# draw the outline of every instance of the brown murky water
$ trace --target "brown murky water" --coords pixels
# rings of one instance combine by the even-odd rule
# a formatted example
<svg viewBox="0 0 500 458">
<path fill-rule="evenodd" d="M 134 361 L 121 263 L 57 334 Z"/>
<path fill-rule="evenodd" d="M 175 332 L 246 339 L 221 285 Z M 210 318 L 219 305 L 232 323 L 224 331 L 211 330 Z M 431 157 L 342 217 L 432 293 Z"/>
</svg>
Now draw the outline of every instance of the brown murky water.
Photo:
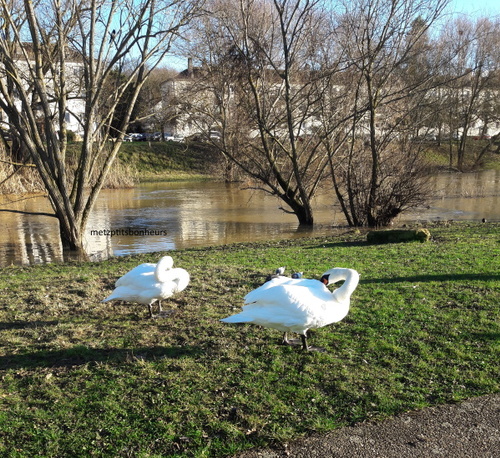
<svg viewBox="0 0 500 458">
<path fill-rule="evenodd" d="M 295 217 L 280 210 L 280 201 L 261 192 L 240 189 L 237 184 L 227 185 L 219 183 L 147 183 L 131 190 L 106 190 L 102 192 L 88 224 L 86 236 L 87 252 L 97 259 L 128 254 L 249 241 L 329 234 L 337 227 L 345 226 L 345 221 L 332 196 L 324 194 L 315 201 L 315 228 L 306 232 L 299 229 Z M 425 208 L 403 215 L 397 222 L 440 220 L 500 220 L 500 171 L 487 171 L 473 174 L 441 174 L 434 177 L 434 186 L 437 198 Z M 54 218 L 16 213 L 0 212 L 0 266 L 60 261 L 64 258 L 58 237 L 58 226 Z M 45 197 L 22 199 L 4 197 L 0 202 L 0 208 L 29 212 L 52 211 Z"/>
</svg>

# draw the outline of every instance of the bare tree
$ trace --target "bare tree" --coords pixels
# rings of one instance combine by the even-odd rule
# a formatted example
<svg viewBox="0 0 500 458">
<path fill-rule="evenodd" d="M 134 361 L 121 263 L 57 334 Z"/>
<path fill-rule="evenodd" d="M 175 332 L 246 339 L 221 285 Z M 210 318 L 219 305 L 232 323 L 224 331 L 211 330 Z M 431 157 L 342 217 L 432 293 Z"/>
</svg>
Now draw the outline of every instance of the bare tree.
<svg viewBox="0 0 500 458">
<path fill-rule="evenodd" d="M 487 18 L 480 18 L 474 21 L 461 17 L 449 23 L 440 40 L 447 46 L 449 55 L 453 57 L 447 68 L 449 81 L 443 94 L 446 99 L 447 115 L 450 126 L 450 131 L 457 134 L 458 142 L 450 144 L 450 167 L 454 166 L 460 171 L 464 171 L 468 167 L 473 167 L 478 164 L 483 156 L 491 147 L 491 143 L 481 150 L 476 157 L 467 153 L 475 149 L 470 147 L 471 137 L 486 137 L 489 127 L 500 120 L 500 107 L 498 99 L 500 60 L 500 51 L 498 44 L 500 37 L 500 21 Z M 456 143 L 455 159 L 453 153 L 453 147 Z"/>
<path fill-rule="evenodd" d="M 169 115 L 163 107 L 163 96 L 161 88 L 163 82 L 174 77 L 177 73 L 177 71 L 163 67 L 153 70 L 147 80 L 140 92 L 136 105 L 135 114 L 131 120 L 131 131 L 134 131 L 133 128 L 138 127 L 142 130 L 146 126 L 151 127 L 156 131 L 164 133 L 164 127 L 169 119 Z"/>
<path fill-rule="evenodd" d="M 254 180 L 256 186 L 281 198 L 302 224 L 313 224 L 311 200 L 327 174 L 331 174 L 335 191 L 349 224 L 374 226 L 387 224 L 402 211 L 422 203 L 425 196 L 425 171 L 419 156 L 421 145 L 410 141 L 422 126 L 429 125 L 429 114 L 418 111 L 425 119 L 415 119 L 416 108 L 429 103 L 429 93 L 437 84 L 437 72 L 442 56 L 434 51 L 427 32 L 440 17 L 449 0 L 437 0 L 425 3 L 415 0 L 360 0 L 331 4 L 319 1 L 282 0 L 266 1 L 240 0 L 236 7 L 221 1 L 212 3 L 213 15 L 201 24 L 201 37 L 193 51 L 201 65 L 199 76 L 191 86 L 198 93 L 211 93 L 217 102 L 207 111 L 206 100 L 194 109 L 201 124 L 218 126 L 223 134 L 221 140 L 214 143 L 221 152 Z M 200 98 L 185 97 L 188 101 L 187 113 Z"/>
<path fill-rule="evenodd" d="M 162 61 L 180 30 L 196 12 L 198 2 L 181 0 L 121 0 L 110 2 L 91 0 L 0 0 L 2 23 L 0 38 L 0 107 L 6 114 L 11 132 L 21 141 L 40 174 L 59 224 L 63 248 L 83 252 L 83 236 L 88 218 L 100 190 L 118 152 L 138 95 L 150 72 Z M 79 121 L 82 136 L 81 149 L 73 169 L 67 165 L 67 128 L 69 116 Z M 125 100 L 127 107 L 118 125 L 111 126 L 116 110 Z M 112 129 L 119 131 L 117 141 L 109 141 Z"/>
<path fill-rule="evenodd" d="M 336 39 L 344 51 L 348 66 L 345 79 L 350 81 L 350 99 L 347 103 L 352 111 L 348 139 L 334 149 L 329 144 L 333 183 L 336 193 L 349 224 L 356 226 L 382 226 L 387 224 L 402 211 L 422 203 L 425 193 L 423 166 L 418 156 L 419 148 L 410 139 L 414 132 L 413 114 L 433 86 L 433 71 L 439 62 L 427 62 L 424 58 L 424 52 L 428 49 L 426 31 L 438 20 L 448 0 L 438 0 L 424 3 L 416 0 L 357 0 L 345 3 L 344 11 L 339 15 Z M 419 65 L 419 72 L 415 72 L 414 65 Z"/>
<path fill-rule="evenodd" d="M 210 124 L 222 132 L 221 141 L 214 141 L 214 146 L 250 178 L 252 186 L 279 197 L 286 206 L 282 210 L 296 214 L 300 225 L 310 225 L 314 222 L 312 199 L 324 178 L 328 163 L 323 144 L 315 133 L 320 107 L 319 100 L 326 85 L 321 83 L 326 76 L 322 70 L 317 50 L 328 41 L 330 28 L 321 9 L 322 2 L 316 0 L 240 0 L 236 3 L 220 1 L 211 3 L 212 15 L 199 24 L 199 38 L 192 52 L 202 68 L 194 86 L 197 93 L 210 93 L 215 101 L 210 112 L 200 106 L 198 120 Z M 191 97 L 191 104 L 196 103 L 196 99 Z"/>
</svg>

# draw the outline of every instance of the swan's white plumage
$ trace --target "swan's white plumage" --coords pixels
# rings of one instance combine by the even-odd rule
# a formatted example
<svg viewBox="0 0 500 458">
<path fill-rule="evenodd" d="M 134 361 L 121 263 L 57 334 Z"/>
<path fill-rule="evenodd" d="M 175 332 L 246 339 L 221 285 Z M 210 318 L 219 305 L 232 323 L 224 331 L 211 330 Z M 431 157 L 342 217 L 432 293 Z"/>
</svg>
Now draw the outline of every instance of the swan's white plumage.
<svg viewBox="0 0 500 458">
<path fill-rule="evenodd" d="M 188 286 L 190 279 L 189 273 L 185 270 L 180 268 L 172 268 L 173 264 L 173 259 L 169 256 L 165 256 L 156 264 L 147 263 L 139 265 L 118 279 L 115 284 L 116 288 L 103 302 L 107 302 L 113 300 L 119 300 L 138 303 L 148 305 L 152 317 L 152 306 L 157 300 L 159 303 L 159 309 L 161 312 L 161 301 L 169 298 L 182 291 Z"/>
<path fill-rule="evenodd" d="M 332 268 L 323 275 L 326 284 L 331 284 L 344 279 L 344 284 L 331 293 L 322 281 L 311 279 L 294 279 L 286 277 L 275 278 L 249 293 L 245 297 L 242 312 L 220 320 L 227 323 L 250 323 L 279 330 L 283 332 L 294 332 L 303 336 L 304 347 L 308 348 L 305 339 L 307 330 L 322 327 L 341 320 L 347 315 L 350 305 L 350 297 L 359 282 L 359 275 L 354 269 Z"/>
<path fill-rule="evenodd" d="M 173 266 L 173 258 L 170 256 L 165 256 L 160 259 L 158 263 L 144 263 L 137 266 L 125 274 L 116 281 L 115 286 L 125 286 L 135 282 L 139 278 L 149 275 L 154 275 L 157 268 L 158 268 L 157 272 L 160 276 L 160 280 L 162 279 L 163 271 L 169 271 Z"/>
</svg>

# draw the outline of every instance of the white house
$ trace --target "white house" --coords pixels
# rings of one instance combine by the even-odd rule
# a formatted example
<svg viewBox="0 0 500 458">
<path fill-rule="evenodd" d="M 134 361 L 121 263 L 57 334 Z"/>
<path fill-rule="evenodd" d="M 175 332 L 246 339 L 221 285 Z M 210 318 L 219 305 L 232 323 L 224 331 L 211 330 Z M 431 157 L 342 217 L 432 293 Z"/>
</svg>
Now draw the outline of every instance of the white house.
<svg viewBox="0 0 500 458">
<path fill-rule="evenodd" d="M 202 132 L 206 133 L 217 128 L 214 123 L 217 118 L 217 100 L 214 92 L 207 88 L 202 86 L 203 82 L 198 77 L 201 70 L 192 66 L 189 60 L 187 69 L 179 73 L 176 77 L 166 81 L 162 84 L 163 110 L 170 112 L 170 119 L 164 130 L 176 136 L 186 137 Z M 500 91 L 487 90 L 482 92 L 478 101 L 482 108 L 482 113 L 478 114 L 471 120 L 467 134 L 471 137 L 490 137 L 500 133 Z M 435 105 L 444 98 L 452 96 L 457 100 L 457 104 L 467 105 L 470 98 L 466 88 L 460 89 L 460 94 L 455 93 L 459 90 L 447 88 L 440 88 L 429 91 L 428 97 L 431 105 Z M 446 119 L 441 119 L 440 133 L 445 136 L 454 135 L 463 135 L 462 127 L 453 128 Z M 438 127 L 432 124 L 423 122 L 417 136 L 430 137 L 438 135 Z M 301 125 L 303 135 L 313 132 L 321 121 L 312 117 Z M 385 122 L 390 118 L 379 113 L 380 119 L 377 124 L 377 129 L 383 131 Z M 341 92 L 345 91 L 345 87 L 339 86 L 335 89 Z M 363 129 L 363 122 L 358 124 L 358 129 Z"/>
<path fill-rule="evenodd" d="M 79 60 L 76 55 L 72 58 L 68 58 L 65 64 L 66 73 L 65 76 L 65 87 L 67 91 L 67 96 L 66 111 L 64 115 L 66 124 L 67 131 L 71 131 L 78 137 L 84 134 L 82 126 L 85 115 L 85 108 L 83 74 L 83 65 Z M 24 87 L 29 93 L 29 88 L 32 83 L 33 79 L 30 69 L 34 68 L 34 61 L 26 61 L 26 57 L 23 53 L 17 52 L 16 67 L 20 77 L 24 82 Z M 10 130 L 6 114 L 0 111 L 0 126 L 6 131 Z M 58 112 L 57 101 L 50 104 L 52 117 L 56 116 Z M 18 110 L 22 112 L 22 104 L 19 99 L 15 99 L 14 102 Z M 46 84 L 50 94 L 51 76 L 47 76 Z M 5 78 L 2 74 L 4 70 L 0 68 L 0 78 Z M 32 45 L 29 43 L 25 43 L 26 48 Z M 26 55 L 30 56 L 29 48 Z M 61 88 L 57 87 L 54 92 Z"/>
</svg>

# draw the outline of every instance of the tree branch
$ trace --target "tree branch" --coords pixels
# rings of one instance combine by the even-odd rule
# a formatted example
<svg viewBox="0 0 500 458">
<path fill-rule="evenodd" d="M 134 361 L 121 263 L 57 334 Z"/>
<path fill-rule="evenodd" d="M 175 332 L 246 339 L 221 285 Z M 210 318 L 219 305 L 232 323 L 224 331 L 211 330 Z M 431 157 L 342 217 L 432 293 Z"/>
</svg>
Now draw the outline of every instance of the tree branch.
<svg viewBox="0 0 500 458">
<path fill-rule="evenodd" d="M 17 162 L 8 161 L 0 159 L 0 162 L 16 166 L 25 167 L 32 167 L 36 168 L 36 166 L 37 165 L 33 164 L 17 163 Z"/>
<path fill-rule="evenodd" d="M 58 217 L 54 214 L 42 212 L 30 212 L 18 210 L 6 209 L 0 209 L 0 212 L 6 212 L 22 214 L 29 215 L 45 216 L 57 218 Z"/>
</svg>

